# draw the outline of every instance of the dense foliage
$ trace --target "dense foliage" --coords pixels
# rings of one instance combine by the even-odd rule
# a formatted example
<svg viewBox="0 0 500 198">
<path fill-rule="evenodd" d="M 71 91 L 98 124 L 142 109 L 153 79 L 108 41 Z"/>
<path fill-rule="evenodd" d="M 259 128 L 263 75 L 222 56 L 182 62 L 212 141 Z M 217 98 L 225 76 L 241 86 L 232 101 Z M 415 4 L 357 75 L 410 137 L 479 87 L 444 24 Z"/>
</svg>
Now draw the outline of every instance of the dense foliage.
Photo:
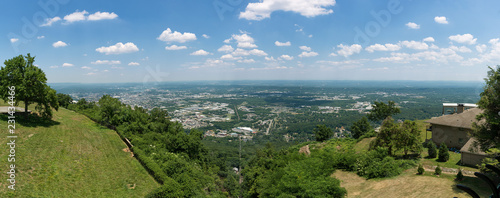
<svg viewBox="0 0 500 198">
<path fill-rule="evenodd" d="M 359 120 L 353 123 L 351 127 L 351 133 L 353 138 L 356 139 L 360 138 L 361 137 L 370 132 L 372 132 L 373 128 L 370 124 L 367 118 L 364 116 Z"/>
<path fill-rule="evenodd" d="M 402 150 L 406 156 L 410 152 L 420 154 L 422 150 L 422 147 L 420 143 L 420 132 L 419 132 L 415 122 L 406 120 L 402 124 L 396 123 L 394 121 L 391 117 L 387 117 L 383 122 L 379 132 L 376 137 L 375 141 L 373 141 L 371 146 L 372 148 L 381 147 L 387 148 L 389 155 L 393 155 L 395 151 Z"/>
<path fill-rule="evenodd" d="M 396 160 L 388 155 L 387 149 L 379 147 L 371 151 L 364 153 L 356 153 L 353 148 L 356 142 L 352 139 L 332 139 L 321 143 L 305 143 L 283 150 L 277 151 L 269 146 L 257 152 L 256 156 L 252 159 L 244 170 L 244 180 L 243 187 L 246 193 L 244 197 L 341 197 L 345 196 L 345 189 L 339 187 L 339 181 L 330 175 L 337 169 L 354 172 L 368 179 L 390 177 L 399 175 L 405 169 L 414 166 L 415 162 L 411 160 Z M 311 148 L 310 155 L 299 153 L 299 149 L 307 144 Z"/>
<path fill-rule="evenodd" d="M 11 86 L 15 86 L 15 97 L 14 99 L 16 107 L 20 102 L 24 102 L 25 106 L 25 116 L 28 117 L 27 111 L 30 104 L 36 104 L 35 108 L 43 118 L 52 118 L 52 108 L 57 110 L 59 106 L 56 95 L 56 91 L 47 85 L 47 79 L 44 72 L 38 67 L 34 65 L 35 57 L 32 57 L 28 52 L 27 56 L 20 55 L 11 59 L 9 59 L 4 62 L 5 66 L 0 68 L 0 97 L 5 101 L 9 101 L 9 89 Z"/>
<path fill-rule="evenodd" d="M 479 115 L 477 117 L 478 122 L 473 124 L 474 131 L 473 135 L 478 141 L 482 150 L 485 151 L 491 148 L 500 148 L 500 104 L 500 82 L 500 67 L 497 66 L 496 70 L 490 67 L 490 71 L 488 71 L 487 79 L 485 78 L 486 85 L 484 86 L 484 90 L 480 95 L 481 97 L 478 103 L 479 108 L 484 111 Z"/>
<path fill-rule="evenodd" d="M 329 128 L 324 125 L 318 125 L 313 131 L 315 135 L 316 141 L 318 141 L 322 142 L 329 139 L 333 136 L 333 131 Z"/>
<path fill-rule="evenodd" d="M 387 105 L 383 102 L 380 102 L 374 101 L 374 103 L 372 106 L 373 108 L 368 115 L 367 115 L 370 120 L 374 121 L 378 121 L 383 120 L 390 116 L 392 116 L 401 112 L 399 108 L 396 105 L 394 101 L 388 101 Z"/>
<path fill-rule="evenodd" d="M 67 108 L 69 104 L 71 104 L 73 100 L 71 96 L 67 94 L 59 93 L 57 93 L 56 96 L 60 107 L 62 107 Z"/>
<path fill-rule="evenodd" d="M 116 129 L 121 136 L 130 140 L 133 146 L 132 148 L 135 155 L 157 181 L 163 184 L 162 187 L 152 192 L 151 197 L 161 197 L 168 195 L 167 197 L 221 196 L 222 183 L 216 175 L 219 168 L 211 162 L 207 154 L 207 150 L 201 142 L 202 132 L 195 130 L 186 133 L 180 124 L 169 121 L 167 112 L 159 109 L 154 109 L 148 113 L 145 109 L 138 107 L 131 107 L 123 104 L 117 99 L 105 94 L 97 103 L 93 102 L 88 103 L 84 100 L 80 100 L 77 104 L 70 104 L 68 108 L 81 112 L 96 121 L 111 128 Z"/>
</svg>

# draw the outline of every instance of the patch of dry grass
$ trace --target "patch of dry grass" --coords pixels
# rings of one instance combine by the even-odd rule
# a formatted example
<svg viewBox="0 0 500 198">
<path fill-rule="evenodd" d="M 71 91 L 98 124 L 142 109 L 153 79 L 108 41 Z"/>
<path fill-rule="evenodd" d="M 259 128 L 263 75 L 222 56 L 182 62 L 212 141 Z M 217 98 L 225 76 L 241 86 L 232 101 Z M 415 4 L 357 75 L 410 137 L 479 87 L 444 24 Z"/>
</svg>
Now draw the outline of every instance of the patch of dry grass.
<svg viewBox="0 0 500 198">
<path fill-rule="evenodd" d="M 455 176 L 453 175 L 446 175 L 436 176 L 431 173 L 427 173 L 423 175 L 416 175 L 416 169 L 409 169 L 399 176 L 394 178 L 365 180 L 367 179 L 359 176 L 355 173 L 338 170 L 331 176 L 341 179 L 341 186 L 345 188 L 348 192 L 347 197 L 369 197 L 373 198 L 380 197 L 386 198 L 393 197 L 417 197 L 422 198 L 427 197 L 431 198 L 440 197 L 469 197 L 467 194 L 455 187 L 457 183 L 453 180 Z M 480 189 L 483 186 L 477 185 L 483 182 L 478 179 L 473 177 L 466 177 L 465 181 L 459 182 L 466 185 L 471 186 L 476 190 L 478 190 L 481 197 L 486 197 L 490 195 L 484 188 Z"/>
</svg>

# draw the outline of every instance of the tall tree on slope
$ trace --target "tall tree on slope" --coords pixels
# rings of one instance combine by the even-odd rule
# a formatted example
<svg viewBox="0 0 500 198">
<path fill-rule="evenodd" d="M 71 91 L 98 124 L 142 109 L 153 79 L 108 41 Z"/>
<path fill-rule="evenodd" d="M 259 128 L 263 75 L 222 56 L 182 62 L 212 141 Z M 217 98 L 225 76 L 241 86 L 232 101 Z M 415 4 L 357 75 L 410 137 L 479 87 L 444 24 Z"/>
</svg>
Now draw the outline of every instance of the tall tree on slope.
<svg viewBox="0 0 500 198">
<path fill-rule="evenodd" d="M 41 115 L 44 118 L 52 118 L 52 108 L 58 110 L 59 107 L 56 95 L 56 91 L 51 88 L 47 85 L 47 79 L 44 72 L 41 69 L 34 65 L 35 57 L 32 57 L 28 52 L 27 56 L 20 55 L 4 62 L 5 67 L 0 67 L 0 97 L 6 102 L 9 96 L 7 89 L 12 86 L 15 86 L 15 97 L 14 99 L 16 107 L 20 102 L 24 102 L 25 106 L 25 117 L 28 118 L 28 108 L 30 104 L 37 104 L 35 108 Z"/>
</svg>

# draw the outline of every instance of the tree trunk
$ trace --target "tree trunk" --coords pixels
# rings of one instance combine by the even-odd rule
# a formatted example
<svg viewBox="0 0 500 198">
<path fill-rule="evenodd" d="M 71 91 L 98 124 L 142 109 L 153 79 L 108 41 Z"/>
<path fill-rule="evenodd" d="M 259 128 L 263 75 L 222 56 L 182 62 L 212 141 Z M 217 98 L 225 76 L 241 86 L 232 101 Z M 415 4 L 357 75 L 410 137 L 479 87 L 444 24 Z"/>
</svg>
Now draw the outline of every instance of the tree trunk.
<svg viewBox="0 0 500 198">
<path fill-rule="evenodd" d="M 24 112 L 26 120 L 27 119 L 29 119 L 28 114 L 28 101 L 26 100 L 24 101 L 25 105 L 25 112 Z"/>
</svg>

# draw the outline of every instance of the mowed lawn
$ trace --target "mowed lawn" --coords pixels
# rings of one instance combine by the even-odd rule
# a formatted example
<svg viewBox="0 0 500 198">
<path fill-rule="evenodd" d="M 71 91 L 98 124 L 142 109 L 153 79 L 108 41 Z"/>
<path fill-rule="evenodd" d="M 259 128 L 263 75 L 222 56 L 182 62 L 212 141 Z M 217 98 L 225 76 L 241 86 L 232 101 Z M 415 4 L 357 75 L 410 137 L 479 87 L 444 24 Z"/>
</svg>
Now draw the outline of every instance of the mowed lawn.
<svg viewBox="0 0 500 198">
<path fill-rule="evenodd" d="M 62 108 L 55 114 L 52 122 L 26 122 L 17 117 L 16 132 L 16 164 L 17 170 L 15 192 L 7 188 L 8 157 L 7 134 L 7 115 L 0 115 L 0 169 L 0 197 L 130 197 L 143 197 L 148 193 L 159 186 L 135 158 L 131 157 L 131 153 L 123 150 L 126 146 L 115 132 L 99 125 L 84 116 Z"/>
<path fill-rule="evenodd" d="M 416 169 L 409 169 L 399 176 L 392 178 L 367 180 L 354 173 L 337 170 L 331 175 L 342 181 L 340 186 L 346 188 L 347 192 L 347 197 L 353 198 L 372 197 L 370 198 L 408 197 L 425 198 L 446 197 L 470 197 L 469 195 L 454 186 L 458 183 L 454 181 L 455 175 L 450 175 L 444 174 L 438 177 L 427 171 L 424 175 L 416 175 Z M 465 179 L 460 183 L 469 186 L 478 192 L 481 197 L 486 197 L 491 194 L 483 182 L 477 178 L 473 177 L 465 177 Z"/>
</svg>

